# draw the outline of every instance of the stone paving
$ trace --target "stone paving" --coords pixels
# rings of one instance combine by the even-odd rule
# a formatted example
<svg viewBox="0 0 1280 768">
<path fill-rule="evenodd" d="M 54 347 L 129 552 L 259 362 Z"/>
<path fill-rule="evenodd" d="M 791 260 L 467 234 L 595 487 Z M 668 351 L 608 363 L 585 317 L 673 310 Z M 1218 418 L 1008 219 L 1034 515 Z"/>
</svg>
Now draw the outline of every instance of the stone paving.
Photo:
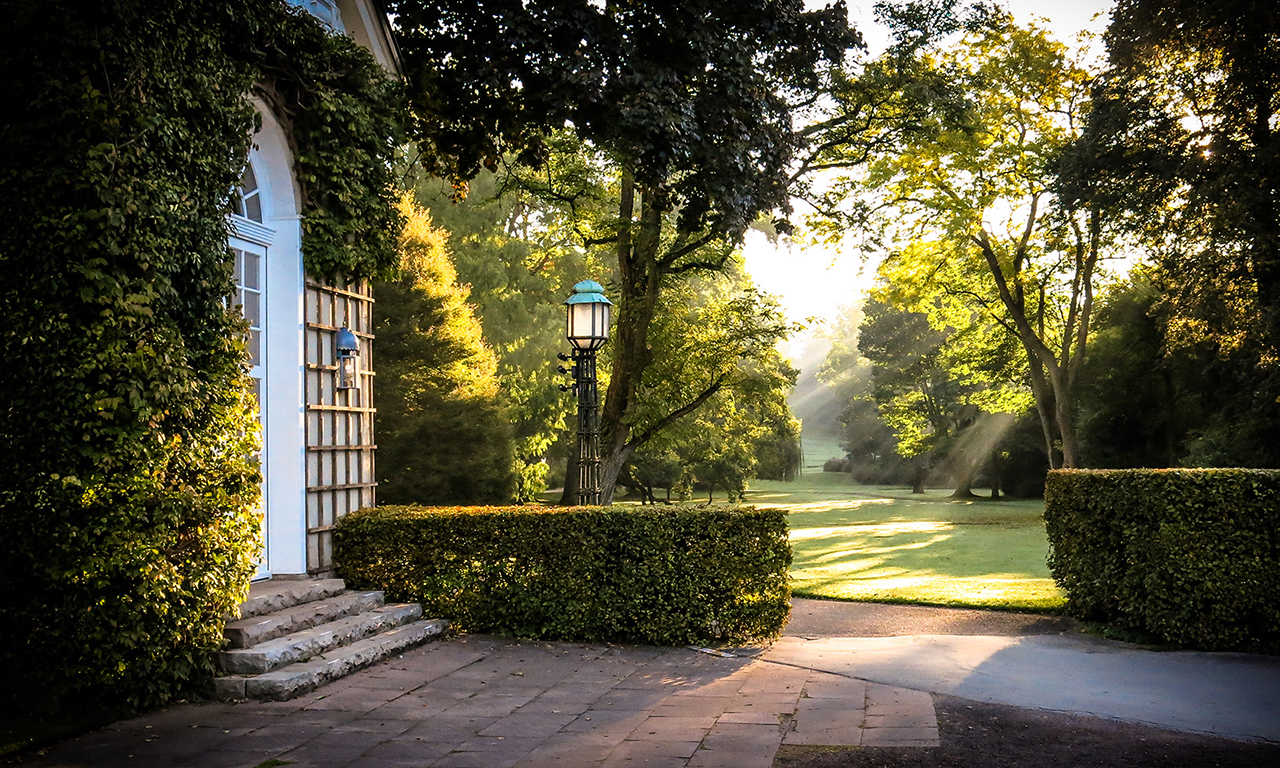
<svg viewBox="0 0 1280 768">
<path fill-rule="evenodd" d="M 254 768 L 275 759 L 296 768 L 435 766 L 439 768 L 620 768 L 624 766 L 710 768 L 769 768 L 780 744 L 851 746 L 938 746 L 938 730 L 931 695 L 762 659 L 763 649 L 745 649 L 728 656 L 702 650 L 519 641 L 466 635 L 422 647 L 292 701 L 189 704 L 169 707 L 67 742 L 33 761 L 36 765 L 156 768 Z"/>
</svg>

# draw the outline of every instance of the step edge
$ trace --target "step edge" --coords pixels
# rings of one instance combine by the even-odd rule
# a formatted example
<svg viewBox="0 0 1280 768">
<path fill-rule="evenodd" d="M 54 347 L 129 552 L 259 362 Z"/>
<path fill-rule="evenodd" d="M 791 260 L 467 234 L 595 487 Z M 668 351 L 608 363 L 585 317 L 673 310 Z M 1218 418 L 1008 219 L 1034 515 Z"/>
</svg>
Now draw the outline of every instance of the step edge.
<svg viewBox="0 0 1280 768">
<path fill-rule="evenodd" d="M 311 580 L 281 580 L 280 585 L 295 594 L 290 596 L 280 593 L 252 594 L 239 604 L 239 619 L 250 618 L 328 598 L 347 590 L 343 579 L 313 579 Z M 297 585 L 303 588 L 296 589 Z"/>
<path fill-rule="evenodd" d="M 388 630 L 406 625 L 422 618 L 422 606 L 412 603 L 383 605 L 369 611 L 337 618 L 331 621 L 258 643 L 248 648 L 235 648 L 218 652 L 216 660 L 220 669 L 229 674 L 263 674 L 292 664 L 304 662 L 338 648 L 350 645 Z M 309 635 L 332 633 L 333 642 L 316 644 Z M 286 653 L 293 646 L 299 647 L 298 653 Z M 268 655 L 278 649 L 286 652 L 282 654 Z M 348 630 L 347 624 L 358 625 Z M 332 625 L 344 625 L 327 629 Z"/>
<path fill-rule="evenodd" d="M 400 626 L 298 664 L 291 665 L 260 675 L 244 677 L 245 697 L 256 699 L 260 698 L 281 701 L 291 699 L 384 660 L 394 654 L 441 637 L 448 631 L 449 621 L 445 619 L 426 619 Z M 407 636 L 404 642 L 377 647 L 373 641 L 397 635 Z M 367 652 L 373 653 L 349 666 L 335 667 L 335 663 Z M 313 678 L 290 686 L 290 680 Z M 264 687 L 263 683 L 279 683 Z M 339 655 L 336 650 L 346 651 Z M 328 670 L 336 670 L 330 675 Z"/>
<path fill-rule="evenodd" d="M 280 611 L 226 623 L 223 634 L 228 648 L 247 648 L 288 634 L 306 629 L 347 616 L 354 615 L 378 608 L 385 604 L 385 595 L 379 590 L 350 591 L 318 601 L 296 605 Z M 305 619 L 288 613 L 306 605 L 316 605 L 329 602 L 333 605 L 317 613 L 313 612 Z"/>
</svg>

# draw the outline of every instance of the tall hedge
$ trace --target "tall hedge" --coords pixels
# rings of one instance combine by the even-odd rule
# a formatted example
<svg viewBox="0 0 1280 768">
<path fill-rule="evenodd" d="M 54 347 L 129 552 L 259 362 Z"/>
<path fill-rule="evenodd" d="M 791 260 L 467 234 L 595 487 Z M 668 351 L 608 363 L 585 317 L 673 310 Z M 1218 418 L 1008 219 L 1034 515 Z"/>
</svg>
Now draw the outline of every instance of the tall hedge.
<svg viewBox="0 0 1280 768">
<path fill-rule="evenodd" d="M 1050 472 L 1046 488 L 1046 525 L 1051 547 L 1049 568 L 1068 596 L 1068 607 L 1074 614 L 1139 631 L 1178 645 L 1207 649 L 1280 650 L 1280 470 L 1190 469 L 1186 470 L 1062 470 Z"/>
<path fill-rule="evenodd" d="M 676 644 L 745 640 L 779 635 L 788 615 L 790 550 L 786 512 L 745 508 L 619 507 L 587 508 L 485 507 L 463 508 L 383 507 L 361 510 L 342 518 L 334 534 L 335 564 L 350 587 L 384 589 L 391 599 L 421 602 L 429 615 L 450 618 L 459 629 L 548 639 Z"/>
<path fill-rule="evenodd" d="M 222 619 L 244 595 L 259 546 L 256 514 L 259 492 L 255 420 L 246 377 L 243 322 L 226 301 L 232 290 L 227 245 L 230 194 L 243 168 L 255 122 L 251 91 L 291 111 L 307 200 L 305 244 L 313 271 L 373 273 L 395 261 L 393 248 L 352 249 L 348 239 L 368 224 L 335 225 L 362 217 L 393 230 L 382 239 L 395 243 L 393 196 L 388 189 L 395 93 L 370 56 L 282 2 L 173 0 L 20 0 L 6 4 L 0 32 L 0 68 L 6 80 L 6 113 L 0 127 L 0 250 L 4 279 L 0 287 L 0 388 L 6 413 L 0 420 L 0 542 L 0 701 L 29 705 L 33 694 L 49 705 L 109 699 L 146 707 L 180 694 L 211 673 L 208 651 L 220 645 Z M 373 184 L 373 192 L 352 192 L 355 182 Z"/>
</svg>

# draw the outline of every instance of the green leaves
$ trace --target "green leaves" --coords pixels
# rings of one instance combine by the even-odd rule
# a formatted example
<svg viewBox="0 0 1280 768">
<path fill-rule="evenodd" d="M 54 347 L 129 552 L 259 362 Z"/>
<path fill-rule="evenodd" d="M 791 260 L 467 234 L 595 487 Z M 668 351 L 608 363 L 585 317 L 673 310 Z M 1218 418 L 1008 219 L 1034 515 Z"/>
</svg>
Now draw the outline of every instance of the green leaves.
<svg viewBox="0 0 1280 768">
<path fill-rule="evenodd" d="M 513 434 L 498 400 L 497 358 L 483 338 L 481 326 L 467 302 L 468 292 L 458 281 L 447 245 L 447 233 L 433 226 L 430 215 L 405 196 L 400 205 L 406 225 L 401 241 L 400 279 L 393 281 L 375 281 L 373 288 L 378 307 L 375 331 L 378 338 L 379 374 L 377 429 L 380 496 L 387 503 L 506 502 L 511 498 Z"/>
<path fill-rule="evenodd" d="M 257 419 L 244 367 L 243 321 L 224 302 L 232 287 L 227 262 L 228 193 L 239 179 L 257 118 L 245 96 L 255 89 L 292 123 L 304 189 L 304 254 L 313 275 L 370 275 L 393 265 L 398 226 L 388 161 L 398 139 L 395 85 L 348 37 L 327 34 L 313 18 L 273 3 L 130 0 L 97 4 L 14 2 L 0 54 L 15 100 L 0 142 L 0 212 L 16 225 L 0 232 L 6 283 L 0 287 L 0 307 L 14 320 L 0 336 L 0 384 L 8 409 L 0 424 L 0 455 L 12 478 L 0 495 L 0 518 L 8 546 L 0 574 L 14 598 L 0 605 L 0 624 L 25 628 L 0 643 L 5 695 L 41 690 L 49 706 L 102 697 L 148 707 L 194 691 L 212 672 L 209 652 L 219 646 L 222 618 L 242 599 L 260 547 Z"/>
<path fill-rule="evenodd" d="M 1280 543 L 1276 539 L 1280 471 L 1231 469 L 1227 470 L 1107 470 L 1050 472 L 1046 489 L 1046 526 L 1051 545 L 1049 566 L 1075 614 L 1151 634 L 1168 643 L 1209 650 L 1235 649 L 1274 652 L 1280 643 Z"/>
<path fill-rule="evenodd" d="M 346 515 L 334 531 L 335 559 L 340 575 L 353 587 L 384 589 L 391 599 L 421 601 L 429 614 L 449 618 L 460 630 L 562 640 L 635 642 L 674 645 L 770 638 L 779 635 L 789 610 L 788 569 L 791 557 L 785 512 L 744 508 L 574 508 L 498 507 L 476 508 L 381 507 Z"/>
</svg>

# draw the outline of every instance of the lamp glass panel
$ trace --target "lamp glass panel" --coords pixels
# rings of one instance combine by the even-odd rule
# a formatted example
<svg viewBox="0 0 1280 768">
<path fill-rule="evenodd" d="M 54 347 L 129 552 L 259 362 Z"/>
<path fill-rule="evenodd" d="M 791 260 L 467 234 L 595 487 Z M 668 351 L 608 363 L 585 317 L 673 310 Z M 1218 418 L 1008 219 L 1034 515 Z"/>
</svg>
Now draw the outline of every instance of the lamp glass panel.
<svg viewBox="0 0 1280 768">
<path fill-rule="evenodd" d="M 582 349 L 595 349 L 601 347 L 608 337 L 609 305 L 602 302 L 568 304 L 568 321 L 566 336 L 575 347 Z"/>
<path fill-rule="evenodd" d="M 344 354 L 339 357 L 339 388 L 344 389 L 354 389 L 359 388 L 358 367 L 358 358 L 353 355 L 348 355 Z"/>
</svg>

